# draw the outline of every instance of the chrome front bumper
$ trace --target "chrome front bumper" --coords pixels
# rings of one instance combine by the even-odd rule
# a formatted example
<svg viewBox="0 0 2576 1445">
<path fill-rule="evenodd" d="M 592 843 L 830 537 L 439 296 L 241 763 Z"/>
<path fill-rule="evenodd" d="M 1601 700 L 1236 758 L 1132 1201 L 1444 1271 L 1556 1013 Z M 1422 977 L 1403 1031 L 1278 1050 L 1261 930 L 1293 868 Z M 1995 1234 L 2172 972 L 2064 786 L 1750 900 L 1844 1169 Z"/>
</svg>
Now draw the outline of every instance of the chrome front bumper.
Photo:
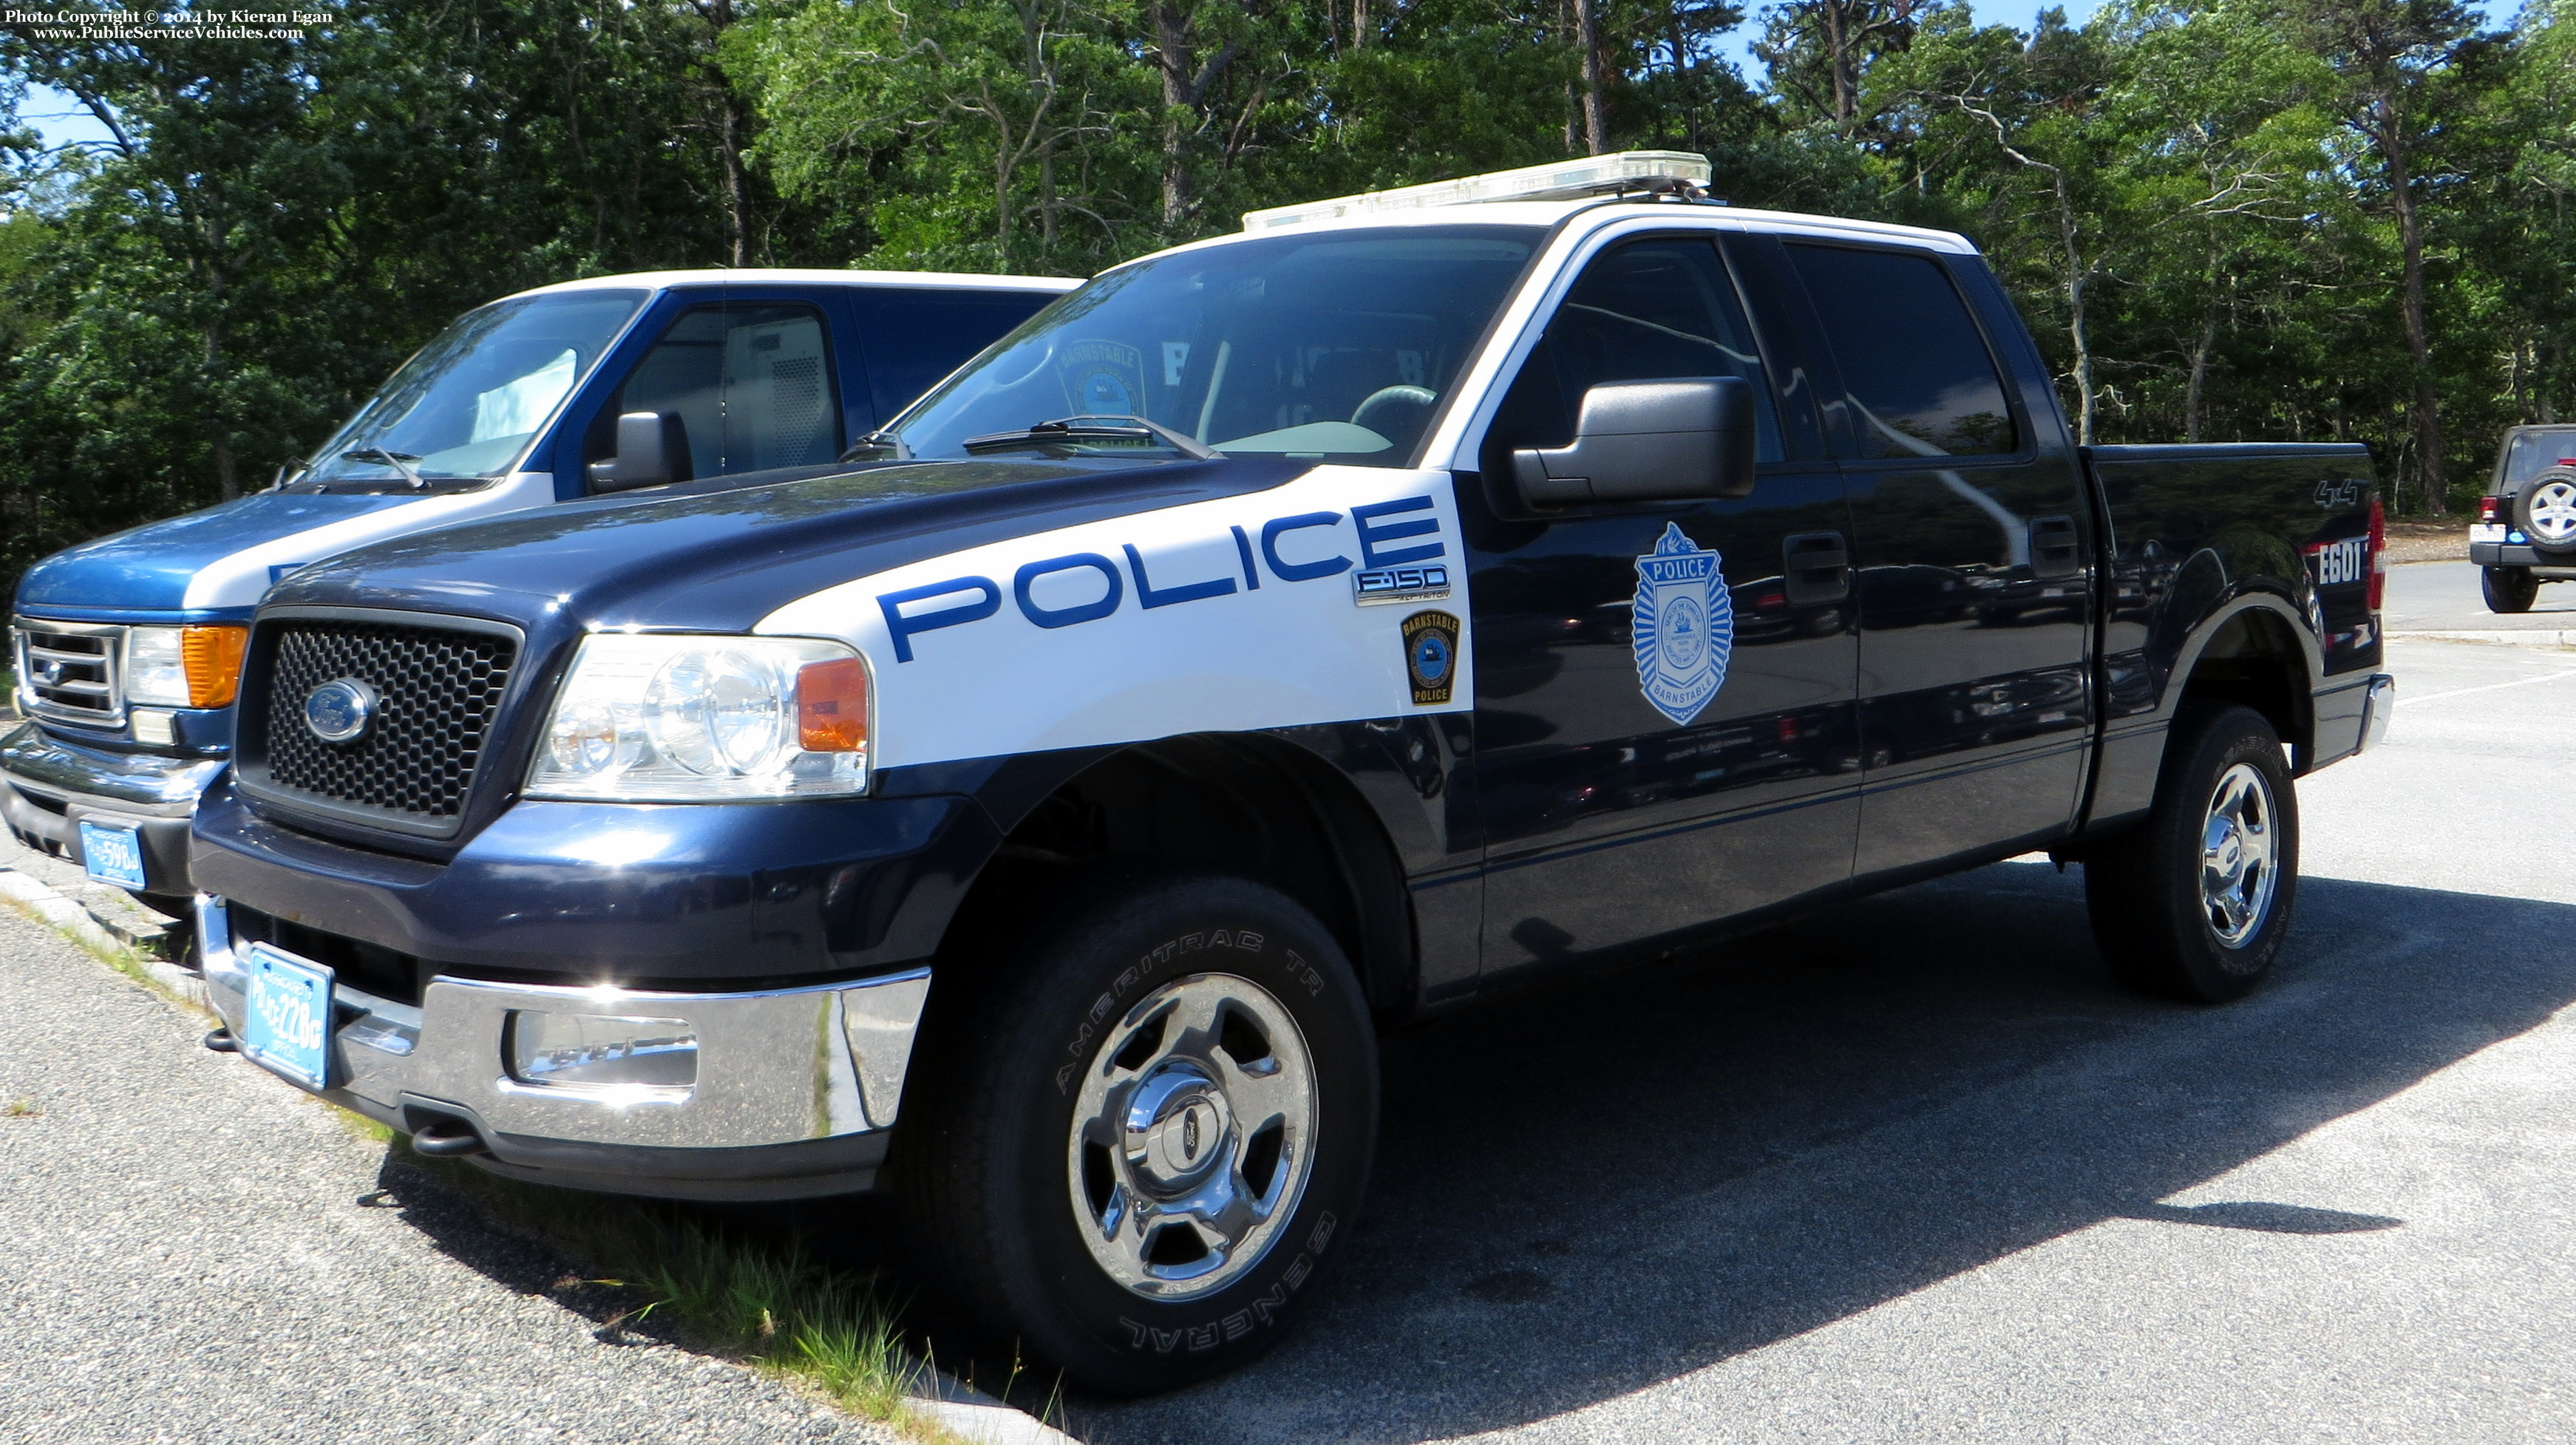
<svg viewBox="0 0 2576 1445">
<path fill-rule="evenodd" d="M 32 720 L 0 736 L 0 813 L 13 831 L 41 850 L 85 864 L 77 826 L 85 817 L 134 829 L 142 845 L 150 893 L 182 898 L 192 892 L 187 869 L 188 827 L 198 800 L 226 765 L 226 759 L 103 751 L 66 744 L 46 736 Z"/>
<path fill-rule="evenodd" d="M 337 985 L 325 1098 L 396 1128 L 480 1137 L 479 1165 L 517 1177 L 602 1191 L 700 1199 L 782 1199 L 870 1189 L 895 1117 L 930 978 L 927 968 L 859 982 L 741 993 L 693 993 L 510 984 L 436 976 L 416 1007 Z M 524 1083 L 510 1078 L 502 1056 L 508 1019 L 517 1010 L 683 1019 L 696 1034 L 698 1069 L 695 1085 L 623 1098 Z M 221 898 L 199 895 L 197 914 L 204 975 L 214 1006 L 236 1038 L 241 1034 L 248 978 Z"/>
</svg>

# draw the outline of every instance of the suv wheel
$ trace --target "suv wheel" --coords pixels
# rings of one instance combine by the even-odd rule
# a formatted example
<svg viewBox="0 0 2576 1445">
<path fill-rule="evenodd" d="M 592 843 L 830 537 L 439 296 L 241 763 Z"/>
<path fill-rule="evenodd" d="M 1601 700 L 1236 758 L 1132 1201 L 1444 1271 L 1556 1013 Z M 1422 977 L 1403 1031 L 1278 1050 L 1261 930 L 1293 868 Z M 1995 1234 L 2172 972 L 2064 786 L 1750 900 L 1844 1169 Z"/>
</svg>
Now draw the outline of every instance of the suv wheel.
<svg viewBox="0 0 2576 1445">
<path fill-rule="evenodd" d="M 2096 849 L 2086 862 L 2086 887 L 2094 933 L 2115 974 L 2141 991 L 2213 1004 L 2250 993 L 2272 964 L 2287 933 L 2297 880 L 2298 834 L 2295 794 L 2277 735 L 2265 718 L 2246 707 L 2229 705 L 2188 711 L 2178 720 L 2153 809 L 2145 824 Z"/>
<path fill-rule="evenodd" d="M 1329 932 L 1278 891 L 1238 878 L 1163 876 L 1065 893 L 1074 903 L 998 952 L 1004 966 L 964 973 L 923 1040 L 921 1087 L 909 1090 L 895 1162 L 906 1218 L 940 1297 L 981 1340 L 1031 1356 L 1095 1390 L 1124 1395 L 1162 1391 L 1236 1367 L 1266 1348 L 1349 1234 L 1373 1156 L 1378 1104 L 1374 1039 L 1356 979 Z"/>
<path fill-rule="evenodd" d="M 2522 488 L 2514 503 L 2513 521 L 2537 549 L 2552 552 L 2576 552 L 2576 469 L 2555 467 L 2540 474 Z"/>
<path fill-rule="evenodd" d="M 2485 602 L 2490 611 L 2499 614 L 2518 614 L 2527 612 L 2535 601 L 2539 583 L 2529 568 L 2489 567 L 2482 568 L 2481 584 Z"/>
</svg>

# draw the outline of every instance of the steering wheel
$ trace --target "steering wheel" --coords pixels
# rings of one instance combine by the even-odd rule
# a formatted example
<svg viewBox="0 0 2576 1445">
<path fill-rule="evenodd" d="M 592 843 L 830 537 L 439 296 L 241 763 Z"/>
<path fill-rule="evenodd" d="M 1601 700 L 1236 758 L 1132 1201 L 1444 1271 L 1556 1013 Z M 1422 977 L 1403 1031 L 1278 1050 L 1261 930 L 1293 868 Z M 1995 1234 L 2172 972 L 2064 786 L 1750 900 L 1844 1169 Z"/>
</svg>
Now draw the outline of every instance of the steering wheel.
<svg viewBox="0 0 2576 1445">
<path fill-rule="evenodd" d="M 1375 432 L 1397 445 L 1406 444 L 1424 423 L 1437 400 L 1436 392 L 1418 385 L 1400 384 L 1382 388 L 1365 398 L 1349 417 L 1350 423 Z"/>
</svg>

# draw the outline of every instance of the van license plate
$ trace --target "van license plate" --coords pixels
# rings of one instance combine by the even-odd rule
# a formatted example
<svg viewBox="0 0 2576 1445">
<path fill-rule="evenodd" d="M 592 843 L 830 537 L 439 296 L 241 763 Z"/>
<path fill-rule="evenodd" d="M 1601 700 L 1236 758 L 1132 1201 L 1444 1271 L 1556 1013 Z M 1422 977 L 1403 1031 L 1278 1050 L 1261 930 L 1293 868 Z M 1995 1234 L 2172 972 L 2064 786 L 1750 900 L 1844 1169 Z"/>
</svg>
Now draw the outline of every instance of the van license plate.
<svg viewBox="0 0 2576 1445">
<path fill-rule="evenodd" d="M 333 977 L 331 970 L 284 953 L 264 943 L 253 943 L 249 949 L 242 1046 L 255 1061 L 311 1088 L 320 1089 L 327 1086 L 327 1050 L 332 1014 Z"/>
<path fill-rule="evenodd" d="M 133 827 L 111 825 L 85 819 L 77 824 L 87 877 L 94 880 L 132 889 L 144 889 L 147 883 L 138 833 Z"/>
</svg>

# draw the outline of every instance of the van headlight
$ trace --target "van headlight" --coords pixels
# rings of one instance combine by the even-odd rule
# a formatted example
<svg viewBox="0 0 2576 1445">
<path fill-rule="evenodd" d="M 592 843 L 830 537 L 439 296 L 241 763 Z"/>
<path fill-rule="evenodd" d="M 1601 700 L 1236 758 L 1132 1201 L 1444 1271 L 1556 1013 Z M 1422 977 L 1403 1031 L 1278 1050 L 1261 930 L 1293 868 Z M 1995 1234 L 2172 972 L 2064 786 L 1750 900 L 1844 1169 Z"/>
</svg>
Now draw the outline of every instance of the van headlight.
<svg viewBox="0 0 2576 1445">
<path fill-rule="evenodd" d="M 554 702 L 528 776 L 527 797 L 635 801 L 708 801 L 856 794 L 867 789 L 872 690 L 865 658 L 843 643 L 816 639 L 685 635 L 596 634 L 586 638 Z"/>
</svg>

